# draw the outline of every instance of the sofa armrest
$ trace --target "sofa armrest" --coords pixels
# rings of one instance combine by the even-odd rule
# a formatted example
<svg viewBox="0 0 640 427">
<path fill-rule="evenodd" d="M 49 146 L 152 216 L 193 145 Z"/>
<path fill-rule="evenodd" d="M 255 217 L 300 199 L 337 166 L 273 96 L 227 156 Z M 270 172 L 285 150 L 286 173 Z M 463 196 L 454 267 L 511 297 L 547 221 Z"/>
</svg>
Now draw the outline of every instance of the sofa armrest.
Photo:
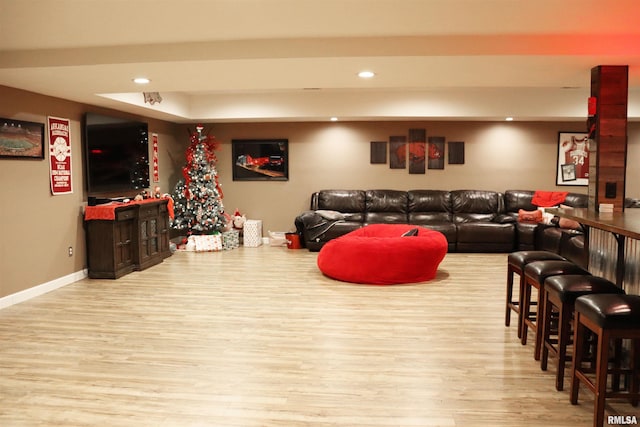
<svg viewBox="0 0 640 427">
<path fill-rule="evenodd" d="M 505 214 L 500 214 L 496 216 L 492 222 L 503 224 L 516 223 L 518 219 L 511 215 Z"/>
<path fill-rule="evenodd" d="M 318 213 L 318 211 L 309 210 L 303 212 L 295 218 L 296 231 L 301 234 L 304 246 L 308 248 L 312 246 L 317 246 L 317 243 L 322 241 L 326 238 L 330 238 L 333 233 L 327 233 L 331 230 L 338 229 L 337 234 L 343 234 L 343 228 L 350 230 L 361 227 L 361 223 L 358 222 L 346 221 L 342 219 L 330 219 L 331 217 L 322 212 Z"/>
</svg>

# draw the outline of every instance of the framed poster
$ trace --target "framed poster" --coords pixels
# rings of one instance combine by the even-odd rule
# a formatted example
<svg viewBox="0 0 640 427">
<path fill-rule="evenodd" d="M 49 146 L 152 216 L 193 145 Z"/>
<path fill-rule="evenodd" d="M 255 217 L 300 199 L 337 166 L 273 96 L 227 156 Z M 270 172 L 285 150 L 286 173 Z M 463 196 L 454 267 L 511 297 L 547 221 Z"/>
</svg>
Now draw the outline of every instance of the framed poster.
<svg viewBox="0 0 640 427">
<path fill-rule="evenodd" d="M 390 169 L 406 169 L 407 146 L 407 136 L 389 136 L 389 163 Z"/>
<path fill-rule="evenodd" d="M 233 181 L 288 181 L 288 139 L 270 139 L 248 140 L 232 140 Z"/>
<path fill-rule="evenodd" d="M 426 129 L 409 129 L 409 174 L 425 174 L 426 142 Z"/>
<path fill-rule="evenodd" d="M 464 141 L 451 141 L 447 143 L 448 147 L 448 164 L 465 164 L 465 158 Z"/>
<path fill-rule="evenodd" d="M 559 132 L 558 136 L 556 185 L 569 186 L 588 186 L 589 180 L 589 142 L 588 133 L 578 132 Z"/>
<path fill-rule="evenodd" d="M 73 193 L 72 184 L 72 155 L 70 133 L 70 120 L 65 118 L 49 117 L 47 119 L 48 125 L 49 155 L 50 177 L 52 195 L 69 194 Z"/>
<path fill-rule="evenodd" d="M 24 121 L 0 118 L 0 157 L 34 159 L 44 159 L 44 124 Z"/>
<path fill-rule="evenodd" d="M 370 141 L 370 164 L 386 164 L 387 160 L 387 141 Z"/>
<path fill-rule="evenodd" d="M 428 169 L 444 169 L 444 159 L 445 137 L 428 137 Z"/>
</svg>

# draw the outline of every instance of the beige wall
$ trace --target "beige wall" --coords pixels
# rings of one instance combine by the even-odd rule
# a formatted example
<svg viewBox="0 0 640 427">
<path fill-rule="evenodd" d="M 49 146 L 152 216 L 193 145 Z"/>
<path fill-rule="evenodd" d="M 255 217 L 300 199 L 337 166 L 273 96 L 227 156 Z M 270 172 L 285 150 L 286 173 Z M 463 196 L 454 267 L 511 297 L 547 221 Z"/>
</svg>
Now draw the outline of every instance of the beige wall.
<svg viewBox="0 0 640 427">
<path fill-rule="evenodd" d="M 385 188 L 406 190 L 414 188 L 459 189 L 465 188 L 498 190 L 515 189 L 564 190 L 586 192 L 586 187 L 555 187 L 556 140 L 558 131 L 582 131 L 585 123 L 477 122 L 383 122 L 319 123 L 239 123 L 206 125 L 221 143 L 217 168 L 224 193 L 224 203 L 229 213 L 238 208 L 250 218 L 263 220 L 264 232 L 293 230 L 295 216 L 308 207 L 311 192 L 326 188 Z M 0 298 L 86 269 L 82 212 L 87 199 L 84 193 L 81 136 L 81 118 L 86 111 L 128 116 L 120 113 L 0 86 L 0 117 L 45 123 L 47 115 L 71 119 L 74 193 L 70 195 L 51 196 L 47 160 L 24 160 L 0 159 L 0 236 Z M 392 170 L 386 165 L 370 165 L 369 160 L 370 141 L 387 140 L 390 135 L 406 135 L 409 128 L 425 128 L 428 136 L 444 136 L 448 140 L 465 141 L 466 160 L 464 165 L 445 165 L 445 170 L 429 170 L 423 175 L 409 175 L 407 170 Z M 288 138 L 290 154 L 289 182 L 232 181 L 231 140 L 243 138 Z M 185 163 L 184 152 L 189 143 L 185 126 L 145 118 L 149 123 L 149 131 L 159 133 L 160 186 L 163 192 L 172 192 Z M 626 196 L 640 197 L 640 172 L 636 166 L 640 157 L 640 124 L 630 122 Z M 74 246 L 74 257 L 67 255 L 67 246 Z"/>
<path fill-rule="evenodd" d="M 264 230 L 285 231 L 293 229 L 294 218 L 302 210 L 308 208 L 310 192 L 328 188 L 348 188 L 365 189 L 384 188 L 405 190 L 420 188 L 447 189 L 482 189 L 502 191 L 509 189 L 565 190 L 586 193 L 586 187 L 555 187 L 555 169 L 558 131 L 581 131 L 584 123 L 480 122 L 329 122 L 313 123 L 211 124 L 212 131 L 223 147 L 218 153 L 218 170 L 224 193 L 224 203 L 228 213 L 238 208 L 250 218 L 263 219 Z M 465 141 L 465 165 L 445 165 L 444 170 L 427 170 L 425 175 L 410 175 L 407 170 L 390 169 L 388 165 L 370 164 L 370 141 L 386 141 L 390 135 L 406 135 L 409 128 L 425 128 L 428 136 L 443 136 L 452 141 Z M 231 140 L 243 138 L 285 138 L 289 139 L 290 161 L 288 182 L 233 181 L 231 170 Z"/>
<path fill-rule="evenodd" d="M 67 118 L 71 121 L 72 167 L 73 194 L 52 196 L 49 181 L 48 155 L 44 160 L 0 159 L 0 235 L 2 239 L 0 246 L 0 298 L 39 285 L 79 272 L 86 268 L 85 240 L 82 217 L 86 196 L 84 188 L 81 125 L 83 114 L 88 111 L 92 111 L 123 116 L 122 114 L 81 104 L 0 86 L 0 117 L 12 119 L 46 123 L 47 116 Z M 170 160 L 164 147 L 175 144 L 176 125 L 155 120 L 144 119 L 149 122 L 150 132 L 158 132 L 161 142 L 160 163 L 169 164 Z M 165 174 L 161 179 L 160 185 L 168 187 L 169 175 Z M 68 246 L 73 246 L 74 256 L 68 257 Z"/>
<path fill-rule="evenodd" d="M 308 208 L 311 192 L 329 188 L 379 189 L 383 188 L 405 190 L 422 188 L 445 189 L 481 189 L 503 191 L 509 189 L 553 190 L 586 193 L 587 187 L 555 186 L 558 131 L 584 131 L 584 122 L 569 123 L 559 122 L 382 122 L 272 123 L 252 124 L 244 123 L 208 125 L 223 147 L 218 153 L 218 170 L 223 187 L 225 209 L 231 213 L 237 207 L 250 218 L 262 219 L 264 230 L 285 231 L 294 229 L 294 218 L 300 211 Z M 428 136 L 445 136 L 447 141 L 465 141 L 465 165 L 445 165 L 444 170 L 427 170 L 424 175 L 410 175 L 407 170 L 390 169 L 388 165 L 370 164 L 370 141 L 386 141 L 390 135 L 406 135 L 409 128 L 425 128 Z M 290 161 L 288 182 L 276 182 L 232 181 L 231 140 L 244 138 L 285 138 L 289 139 Z M 640 171 L 636 166 L 640 157 L 640 127 L 638 123 L 630 123 L 626 196 L 640 197 Z"/>
</svg>

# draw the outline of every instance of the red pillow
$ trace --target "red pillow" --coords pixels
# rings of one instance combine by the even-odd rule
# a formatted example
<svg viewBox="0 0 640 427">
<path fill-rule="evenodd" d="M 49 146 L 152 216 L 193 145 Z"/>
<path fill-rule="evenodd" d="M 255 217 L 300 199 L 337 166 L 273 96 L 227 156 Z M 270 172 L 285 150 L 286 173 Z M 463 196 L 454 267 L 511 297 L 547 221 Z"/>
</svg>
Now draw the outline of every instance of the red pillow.
<svg viewBox="0 0 640 427">
<path fill-rule="evenodd" d="M 540 210 L 531 211 L 527 211 L 520 209 L 518 213 L 518 222 L 537 223 L 542 222 L 543 218 L 543 212 Z"/>
</svg>

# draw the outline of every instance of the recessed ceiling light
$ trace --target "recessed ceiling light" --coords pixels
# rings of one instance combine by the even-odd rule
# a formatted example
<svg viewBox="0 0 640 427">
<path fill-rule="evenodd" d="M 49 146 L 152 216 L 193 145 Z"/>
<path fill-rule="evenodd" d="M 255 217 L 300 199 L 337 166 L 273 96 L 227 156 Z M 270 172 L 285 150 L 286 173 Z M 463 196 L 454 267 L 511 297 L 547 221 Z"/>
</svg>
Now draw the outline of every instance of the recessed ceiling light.
<svg viewBox="0 0 640 427">
<path fill-rule="evenodd" d="M 371 71 L 362 71 L 358 73 L 358 76 L 361 78 L 371 78 L 375 76 L 375 73 Z"/>
<path fill-rule="evenodd" d="M 137 84 L 146 84 L 150 83 L 150 79 L 143 77 L 133 78 L 133 82 Z"/>
<path fill-rule="evenodd" d="M 331 117 L 330 120 L 333 121 L 338 121 L 338 118 L 336 117 Z"/>
<path fill-rule="evenodd" d="M 512 121 L 515 119 L 512 117 L 507 117 L 506 116 L 505 121 Z"/>
</svg>

